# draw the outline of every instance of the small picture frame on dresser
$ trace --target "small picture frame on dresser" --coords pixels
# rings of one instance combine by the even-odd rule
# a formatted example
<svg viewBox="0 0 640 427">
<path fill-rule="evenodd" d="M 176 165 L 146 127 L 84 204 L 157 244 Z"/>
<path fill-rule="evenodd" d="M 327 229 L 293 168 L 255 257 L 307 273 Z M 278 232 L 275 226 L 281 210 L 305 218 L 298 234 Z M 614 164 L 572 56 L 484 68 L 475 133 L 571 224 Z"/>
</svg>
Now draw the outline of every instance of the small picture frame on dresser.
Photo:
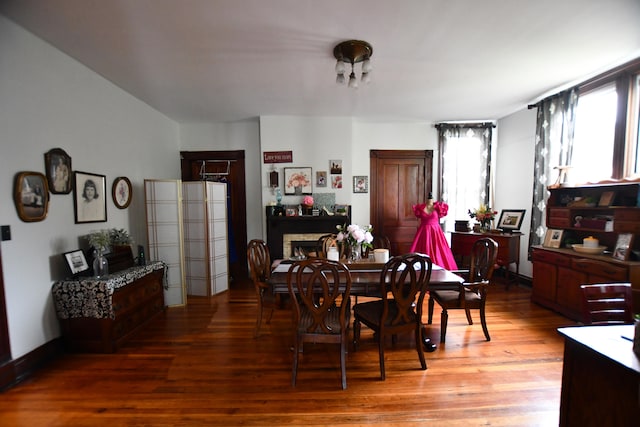
<svg viewBox="0 0 640 427">
<path fill-rule="evenodd" d="M 629 259 L 630 253 L 632 248 L 633 238 L 634 235 L 631 233 L 623 233 L 618 235 L 617 241 L 612 256 L 613 258 L 621 261 L 625 261 Z"/>
<path fill-rule="evenodd" d="M 547 229 L 544 240 L 543 245 L 544 247 L 553 248 L 560 248 L 563 235 L 564 231 L 560 229 Z"/>
<path fill-rule="evenodd" d="M 83 251 L 79 249 L 64 253 L 63 255 L 67 263 L 69 271 L 74 278 L 80 276 L 87 274 L 89 270 L 89 266 L 87 262 Z"/>
</svg>

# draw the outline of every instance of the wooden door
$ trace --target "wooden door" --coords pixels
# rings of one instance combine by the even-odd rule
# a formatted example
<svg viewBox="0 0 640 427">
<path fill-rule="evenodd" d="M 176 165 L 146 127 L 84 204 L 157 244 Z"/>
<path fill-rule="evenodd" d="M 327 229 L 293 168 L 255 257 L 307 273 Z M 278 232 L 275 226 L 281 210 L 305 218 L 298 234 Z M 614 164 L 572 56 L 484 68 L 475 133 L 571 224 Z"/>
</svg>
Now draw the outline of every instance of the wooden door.
<svg viewBox="0 0 640 427">
<path fill-rule="evenodd" d="M 413 213 L 412 205 L 425 202 L 428 192 L 432 190 L 433 150 L 370 150 L 371 192 L 370 203 L 371 221 L 375 234 L 380 234 L 388 237 L 391 244 L 391 254 L 395 255 L 409 252 L 418 225 L 418 221 Z"/>
<path fill-rule="evenodd" d="M 227 216 L 229 224 L 228 235 L 229 259 L 229 273 L 231 277 L 231 286 L 248 278 L 246 254 L 247 240 L 246 197 L 245 166 L 245 150 L 234 150 L 232 151 L 215 151 L 181 152 L 181 169 L 183 181 L 198 181 L 203 180 L 202 172 L 206 173 L 204 179 L 228 183 L 227 189 L 228 205 Z"/>
</svg>

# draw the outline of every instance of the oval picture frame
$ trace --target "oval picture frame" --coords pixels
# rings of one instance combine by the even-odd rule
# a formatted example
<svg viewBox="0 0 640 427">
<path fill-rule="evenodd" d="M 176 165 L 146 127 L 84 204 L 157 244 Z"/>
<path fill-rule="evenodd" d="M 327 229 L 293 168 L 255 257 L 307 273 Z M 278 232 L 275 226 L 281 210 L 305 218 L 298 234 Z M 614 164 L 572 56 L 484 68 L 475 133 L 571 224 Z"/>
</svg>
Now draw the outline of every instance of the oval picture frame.
<svg viewBox="0 0 640 427">
<path fill-rule="evenodd" d="M 44 220 L 47 216 L 49 201 L 49 191 L 47 178 L 43 173 L 27 171 L 16 174 L 14 184 L 14 200 L 17 212 L 20 219 L 25 222 L 36 222 Z"/>
<path fill-rule="evenodd" d="M 122 176 L 114 179 L 112 186 L 112 198 L 114 203 L 117 208 L 121 209 L 125 209 L 130 205 L 132 198 L 132 185 L 130 181 L 127 177 Z"/>
</svg>

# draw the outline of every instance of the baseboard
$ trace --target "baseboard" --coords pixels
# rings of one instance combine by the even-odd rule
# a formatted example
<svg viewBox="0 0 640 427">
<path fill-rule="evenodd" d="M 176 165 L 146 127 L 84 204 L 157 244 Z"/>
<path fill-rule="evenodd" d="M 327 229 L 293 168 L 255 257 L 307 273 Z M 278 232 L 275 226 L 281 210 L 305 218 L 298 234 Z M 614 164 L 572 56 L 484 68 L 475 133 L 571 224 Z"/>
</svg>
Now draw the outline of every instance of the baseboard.
<svg viewBox="0 0 640 427">
<path fill-rule="evenodd" d="M 14 360 L 9 361 L 0 366 L 0 390 L 3 391 L 19 383 L 31 375 L 37 370 L 59 357 L 64 353 L 63 341 L 60 337 L 48 342 L 19 358 Z"/>
</svg>

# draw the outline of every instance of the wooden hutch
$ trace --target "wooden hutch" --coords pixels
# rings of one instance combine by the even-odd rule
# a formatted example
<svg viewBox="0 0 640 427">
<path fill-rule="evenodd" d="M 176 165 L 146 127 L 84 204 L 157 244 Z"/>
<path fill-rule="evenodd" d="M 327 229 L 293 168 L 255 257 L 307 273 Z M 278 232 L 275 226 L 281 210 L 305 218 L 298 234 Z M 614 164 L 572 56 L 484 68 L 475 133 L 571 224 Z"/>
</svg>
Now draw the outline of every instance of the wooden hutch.
<svg viewBox="0 0 640 427">
<path fill-rule="evenodd" d="M 638 256 L 640 225 L 640 182 L 604 184 L 551 188 L 546 211 L 546 222 L 549 229 L 563 230 L 560 248 L 537 246 L 532 249 L 533 273 L 532 300 L 577 321 L 582 321 L 580 284 L 596 283 L 631 282 L 634 290 L 634 312 L 640 313 L 640 260 Z M 576 252 L 571 245 L 582 243 L 583 239 L 592 236 L 597 238 L 602 246 L 607 246 L 603 254 L 593 255 Z M 617 259 L 612 256 L 619 234 L 632 233 L 633 239 L 628 258 L 624 260 Z"/>
</svg>

